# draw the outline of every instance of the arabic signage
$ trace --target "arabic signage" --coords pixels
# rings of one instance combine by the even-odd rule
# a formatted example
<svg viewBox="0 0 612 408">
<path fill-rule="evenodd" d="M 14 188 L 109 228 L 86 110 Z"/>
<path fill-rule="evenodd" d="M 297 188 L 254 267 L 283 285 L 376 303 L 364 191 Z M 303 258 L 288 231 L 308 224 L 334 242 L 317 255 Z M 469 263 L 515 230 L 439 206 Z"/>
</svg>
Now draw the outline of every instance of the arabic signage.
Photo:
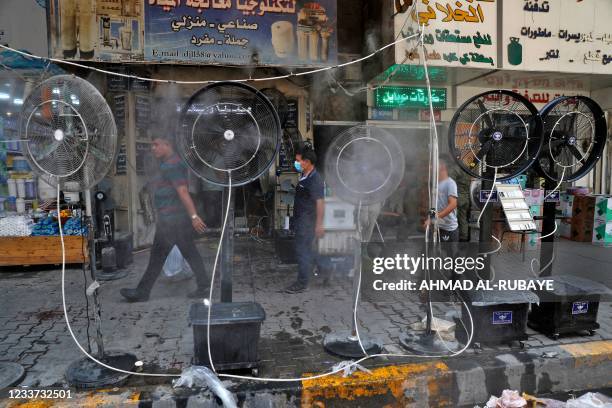
<svg viewBox="0 0 612 408">
<path fill-rule="evenodd" d="M 374 106 L 377 108 L 400 108 L 404 109 L 408 108 L 415 109 L 429 108 L 429 100 L 427 88 L 423 87 L 389 86 L 384 86 L 374 89 Z M 433 109 L 446 109 L 447 97 L 446 88 L 431 88 L 432 100 Z"/>
<path fill-rule="evenodd" d="M 608 0 L 548 0 L 542 1 L 534 0 L 504 1 L 503 8 L 504 21 L 502 45 L 503 55 L 503 65 L 504 69 L 552 71 L 579 73 L 612 73 L 612 25 L 610 21 L 612 14 L 612 2 Z"/>
<path fill-rule="evenodd" d="M 531 102 L 536 108 L 540 109 L 548 103 L 556 98 L 563 96 L 588 95 L 589 91 L 580 91 L 564 89 L 551 89 L 547 87 L 544 89 L 511 88 L 505 87 L 512 91 L 521 94 Z M 457 88 L 457 101 L 465 101 L 472 97 L 496 87 L 500 86 L 493 84 L 488 88 L 462 86 Z M 490 102 L 498 104 L 503 107 L 511 106 L 514 102 L 508 95 L 493 93 L 484 98 Z M 551 85 L 552 81 L 545 82 L 541 80 L 531 80 L 532 84 L 546 84 Z"/>
<path fill-rule="evenodd" d="M 52 56 L 65 59 L 113 61 L 174 61 L 212 64 L 249 65 L 323 66 L 337 64 L 336 0 L 85 0 L 50 0 L 49 14 Z"/>
<path fill-rule="evenodd" d="M 337 62 L 336 15 L 336 0 L 321 0 L 315 1 L 295 0 L 148 0 L 145 12 L 146 25 L 145 32 L 145 59 L 151 61 L 189 61 L 205 63 L 310 66 L 323 66 L 333 64 Z"/>
<path fill-rule="evenodd" d="M 463 66 L 493 69 L 497 67 L 497 0 L 464 0 L 448 1 L 416 0 L 416 9 L 409 16 L 400 8 L 394 18 L 395 35 L 407 37 L 414 34 L 414 24 L 405 24 L 407 17 L 420 26 L 425 26 L 424 41 L 426 45 L 428 64 L 442 66 Z M 396 52 L 395 61 L 399 64 L 421 64 L 421 56 L 415 42 L 402 42 L 395 47 Z M 396 1 L 396 6 L 402 1 Z"/>
<path fill-rule="evenodd" d="M 112 61 L 142 61 L 144 52 L 143 15 L 143 0 L 49 0 L 49 6 L 48 11 L 51 53 L 53 57 L 67 59 Z"/>
</svg>

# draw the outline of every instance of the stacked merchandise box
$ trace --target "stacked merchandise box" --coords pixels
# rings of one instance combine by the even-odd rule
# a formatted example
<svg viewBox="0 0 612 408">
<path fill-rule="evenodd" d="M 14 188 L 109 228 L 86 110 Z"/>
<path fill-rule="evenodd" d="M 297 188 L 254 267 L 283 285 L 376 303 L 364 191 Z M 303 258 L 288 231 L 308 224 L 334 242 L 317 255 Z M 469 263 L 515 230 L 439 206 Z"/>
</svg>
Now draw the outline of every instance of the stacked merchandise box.
<svg viewBox="0 0 612 408">
<path fill-rule="evenodd" d="M 560 193 L 560 200 L 558 204 L 557 211 L 557 215 L 564 217 L 558 220 L 558 233 L 561 238 L 571 239 L 571 220 L 573 209 L 574 199 L 575 195 L 570 192 Z"/>
<path fill-rule="evenodd" d="M 543 189 L 524 189 L 523 191 L 526 203 L 529 205 L 529 209 L 532 217 L 539 217 L 543 215 L 543 206 L 545 193 Z M 525 238 L 525 250 L 529 251 L 532 250 L 539 250 L 541 242 L 539 238 L 542 227 L 542 220 L 535 220 L 537 232 L 527 234 Z"/>
<path fill-rule="evenodd" d="M 592 242 L 594 243 L 607 245 L 612 244 L 612 196 L 605 196 L 601 195 L 599 196 L 595 196 L 595 201 L 593 235 Z"/>
<path fill-rule="evenodd" d="M 593 232 L 596 200 L 596 196 L 588 195 L 576 195 L 574 198 L 572 214 L 571 231 L 571 240 L 581 242 L 591 242 L 593 238 Z"/>
<path fill-rule="evenodd" d="M 497 239 L 501 241 L 501 250 L 508 252 L 519 252 L 521 247 L 521 242 L 522 234 L 510 232 L 506 221 L 504 212 L 501 207 L 493 207 L 493 219 L 497 221 L 492 224 L 492 233 Z"/>
</svg>

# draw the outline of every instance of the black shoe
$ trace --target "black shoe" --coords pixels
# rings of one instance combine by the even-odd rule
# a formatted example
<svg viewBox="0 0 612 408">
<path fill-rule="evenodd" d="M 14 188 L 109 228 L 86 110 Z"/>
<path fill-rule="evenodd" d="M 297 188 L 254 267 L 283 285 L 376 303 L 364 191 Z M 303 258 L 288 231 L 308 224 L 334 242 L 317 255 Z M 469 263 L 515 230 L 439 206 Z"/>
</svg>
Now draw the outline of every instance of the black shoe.
<svg viewBox="0 0 612 408">
<path fill-rule="evenodd" d="M 192 299 L 197 298 L 207 298 L 210 294 L 210 288 L 197 288 L 197 289 L 189 293 L 188 293 L 187 297 Z"/>
<path fill-rule="evenodd" d="M 120 289 L 120 294 L 129 302 L 141 302 L 149 300 L 149 293 L 147 293 L 142 290 L 137 288 L 133 289 L 127 288 Z"/>
<path fill-rule="evenodd" d="M 285 289 L 285 293 L 291 293 L 291 294 L 304 292 L 307 289 L 307 285 L 297 282 Z"/>
</svg>

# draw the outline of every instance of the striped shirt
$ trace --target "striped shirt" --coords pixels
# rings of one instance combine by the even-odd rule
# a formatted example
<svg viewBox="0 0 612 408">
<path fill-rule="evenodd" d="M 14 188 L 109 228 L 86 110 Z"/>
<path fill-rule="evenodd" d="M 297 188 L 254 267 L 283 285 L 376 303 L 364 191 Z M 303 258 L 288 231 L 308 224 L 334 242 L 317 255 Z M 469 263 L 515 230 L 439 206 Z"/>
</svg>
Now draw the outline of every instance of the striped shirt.
<svg viewBox="0 0 612 408">
<path fill-rule="evenodd" d="M 188 186 L 187 168 L 177 154 L 173 154 L 171 157 L 161 163 L 160 170 L 154 177 L 151 183 L 153 191 L 153 202 L 157 214 L 160 219 L 174 219 L 186 216 L 186 211 L 181 201 L 177 191 L 178 186 Z"/>
</svg>

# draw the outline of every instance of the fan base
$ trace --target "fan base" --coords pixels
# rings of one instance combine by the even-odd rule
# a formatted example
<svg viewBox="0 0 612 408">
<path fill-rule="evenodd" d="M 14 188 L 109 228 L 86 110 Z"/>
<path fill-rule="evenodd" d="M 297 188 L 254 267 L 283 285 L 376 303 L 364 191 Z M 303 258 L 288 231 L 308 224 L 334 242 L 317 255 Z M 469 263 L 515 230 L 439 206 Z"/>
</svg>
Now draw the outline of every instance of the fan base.
<svg viewBox="0 0 612 408">
<path fill-rule="evenodd" d="M 348 358 L 357 358 L 364 357 L 365 355 L 358 341 L 352 337 L 351 333 L 347 332 L 331 335 L 330 335 L 325 338 L 323 346 L 328 353 L 338 356 Z M 372 339 L 361 336 L 362 344 L 367 355 L 377 354 L 381 352 L 383 347 L 381 342 L 377 339 Z"/>
<path fill-rule="evenodd" d="M 418 355 L 447 355 L 458 349 L 458 343 L 454 341 L 442 341 L 435 331 L 433 331 L 429 334 L 423 331 L 418 333 L 404 333 L 400 338 L 400 344 L 407 350 Z"/>
<path fill-rule="evenodd" d="M 66 372 L 66 379 L 70 385 L 80 389 L 89 389 L 102 387 L 119 384 L 126 380 L 129 374 L 115 371 L 102 366 L 87 357 L 85 357 L 70 364 Z M 110 366 L 119 369 L 133 372 L 137 359 L 133 354 L 118 352 L 113 352 L 106 355 L 99 360 Z"/>
<path fill-rule="evenodd" d="M 19 364 L 10 362 L 0 362 L 0 390 L 13 386 L 19 383 L 25 376 L 25 371 L 23 367 Z"/>
</svg>

